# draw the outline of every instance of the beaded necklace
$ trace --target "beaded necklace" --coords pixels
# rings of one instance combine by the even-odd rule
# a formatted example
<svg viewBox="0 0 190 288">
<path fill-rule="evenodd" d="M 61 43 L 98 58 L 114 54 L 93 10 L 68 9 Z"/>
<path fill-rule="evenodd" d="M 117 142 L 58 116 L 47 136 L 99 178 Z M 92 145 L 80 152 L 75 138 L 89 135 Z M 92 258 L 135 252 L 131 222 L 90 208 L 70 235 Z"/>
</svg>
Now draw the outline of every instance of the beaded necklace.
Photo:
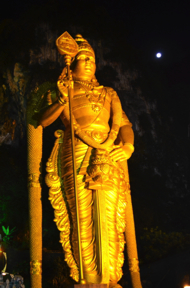
<svg viewBox="0 0 190 288">
<path fill-rule="evenodd" d="M 92 105 L 91 107 L 93 111 L 97 113 L 101 111 L 103 107 L 105 99 L 105 97 L 106 93 L 103 93 L 105 89 L 103 88 L 102 87 L 101 94 L 100 92 L 97 96 L 94 92 L 94 87 L 98 87 L 99 86 L 92 85 L 89 83 L 83 81 L 77 80 L 74 82 L 78 83 L 83 86 L 83 87 L 86 92 L 86 97 L 87 97 L 89 101 Z M 89 87 L 90 89 L 90 90 L 88 89 Z"/>
<path fill-rule="evenodd" d="M 90 84 L 90 82 L 88 83 L 83 81 L 77 80 L 73 82 L 75 82 L 81 84 L 81 85 L 89 87 L 90 89 L 94 89 L 95 85 Z"/>
</svg>

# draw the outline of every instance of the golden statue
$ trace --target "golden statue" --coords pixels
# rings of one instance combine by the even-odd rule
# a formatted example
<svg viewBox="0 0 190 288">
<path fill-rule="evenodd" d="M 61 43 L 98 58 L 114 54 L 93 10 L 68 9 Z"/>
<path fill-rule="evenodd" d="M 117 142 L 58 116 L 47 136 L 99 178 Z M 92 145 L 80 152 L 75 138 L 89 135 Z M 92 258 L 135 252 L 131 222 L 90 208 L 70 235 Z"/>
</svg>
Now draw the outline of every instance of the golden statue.
<svg viewBox="0 0 190 288">
<path fill-rule="evenodd" d="M 55 221 L 60 232 L 60 238 L 65 254 L 65 259 L 70 269 L 72 278 L 82 284 L 88 283 L 105 284 L 114 287 L 121 278 L 124 259 L 123 253 L 125 242 L 127 243 L 128 261 L 134 288 L 141 287 L 138 264 L 133 215 L 130 192 L 127 164 L 126 160 L 130 158 L 134 150 L 134 138 L 132 126 L 122 108 L 118 95 L 112 88 L 100 86 L 95 76 L 96 65 L 94 51 L 88 42 L 79 33 L 74 40 L 66 31 L 56 41 L 59 52 L 64 55 L 66 66 L 59 78 L 57 83 L 59 94 L 56 99 L 48 100 L 48 107 L 40 111 L 39 126 L 46 127 L 60 117 L 65 127 L 65 131 L 56 131 L 57 140 L 47 164 L 47 171 L 46 182 L 50 189 L 50 200 L 55 210 Z"/>
</svg>

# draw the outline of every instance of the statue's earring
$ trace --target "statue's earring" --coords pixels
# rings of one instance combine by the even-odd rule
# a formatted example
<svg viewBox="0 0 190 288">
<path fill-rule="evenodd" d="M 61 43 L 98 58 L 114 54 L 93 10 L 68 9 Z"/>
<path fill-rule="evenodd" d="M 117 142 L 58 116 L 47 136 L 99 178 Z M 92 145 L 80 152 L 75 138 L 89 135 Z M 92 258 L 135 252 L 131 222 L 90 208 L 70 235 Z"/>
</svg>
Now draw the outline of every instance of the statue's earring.
<svg viewBox="0 0 190 288">
<path fill-rule="evenodd" d="M 95 84 L 96 82 L 99 86 L 99 84 L 95 75 L 94 75 L 92 79 L 91 78 L 91 82 Z"/>
</svg>

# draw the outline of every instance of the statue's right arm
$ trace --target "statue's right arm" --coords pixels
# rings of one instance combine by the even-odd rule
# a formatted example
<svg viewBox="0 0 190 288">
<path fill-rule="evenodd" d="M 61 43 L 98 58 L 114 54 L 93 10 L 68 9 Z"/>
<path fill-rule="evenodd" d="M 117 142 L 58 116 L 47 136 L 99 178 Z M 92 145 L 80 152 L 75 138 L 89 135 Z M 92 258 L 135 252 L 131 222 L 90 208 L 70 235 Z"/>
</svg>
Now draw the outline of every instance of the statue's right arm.
<svg viewBox="0 0 190 288">
<path fill-rule="evenodd" d="M 58 100 L 57 99 L 54 103 L 44 109 L 41 110 L 39 114 L 38 126 L 39 125 L 40 125 L 44 128 L 48 126 L 54 122 L 60 115 L 63 111 L 65 107 L 65 105 L 60 104 Z"/>
</svg>

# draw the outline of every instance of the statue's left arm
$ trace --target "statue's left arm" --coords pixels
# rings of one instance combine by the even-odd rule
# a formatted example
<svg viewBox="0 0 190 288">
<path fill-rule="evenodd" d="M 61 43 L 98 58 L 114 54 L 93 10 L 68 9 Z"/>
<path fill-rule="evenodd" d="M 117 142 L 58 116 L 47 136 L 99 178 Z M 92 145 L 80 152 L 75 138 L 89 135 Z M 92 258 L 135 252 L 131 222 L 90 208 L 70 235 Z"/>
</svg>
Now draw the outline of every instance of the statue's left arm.
<svg viewBox="0 0 190 288">
<path fill-rule="evenodd" d="M 123 149 L 128 156 L 127 158 L 128 160 L 131 156 L 134 150 L 134 134 L 132 129 L 132 125 L 128 119 L 126 115 L 123 110 L 122 115 L 122 119 L 121 126 L 119 131 L 119 135 L 123 145 Z"/>
<path fill-rule="evenodd" d="M 115 148 L 110 154 L 110 155 L 114 161 L 121 161 L 126 160 L 130 158 L 134 150 L 134 134 L 132 129 L 132 125 L 128 119 L 123 110 L 122 113 L 122 118 L 119 130 L 119 135 L 118 135 L 122 143 L 120 146 L 120 147 Z M 118 101 L 116 102 L 120 101 L 118 96 L 116 92 L 114 91 L 112 98 L 112 105 L 116 104 L 113 102 Z"/>
</svg>

